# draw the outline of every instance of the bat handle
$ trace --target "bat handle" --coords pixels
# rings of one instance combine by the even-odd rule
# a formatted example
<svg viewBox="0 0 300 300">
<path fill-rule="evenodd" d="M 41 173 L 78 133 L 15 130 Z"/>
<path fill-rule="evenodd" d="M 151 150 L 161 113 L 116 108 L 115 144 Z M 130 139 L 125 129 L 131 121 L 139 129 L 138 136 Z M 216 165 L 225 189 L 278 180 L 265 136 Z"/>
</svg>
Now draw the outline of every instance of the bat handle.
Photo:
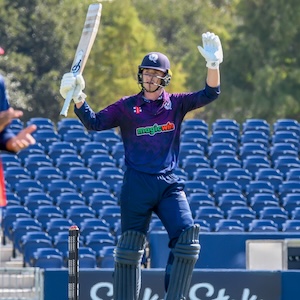
<svg viewBox="0 0 300 300">
<path fill-rule="evenodd" d="M 68 110 L 72 100 L 72 96 L 74 92 L 74 89 L 71 89 L 67 94 L 67 96 L 66 97 L 61 111 L 60 114 L 61 115 L 66 117 L 68 112 Z"/>
</svg>

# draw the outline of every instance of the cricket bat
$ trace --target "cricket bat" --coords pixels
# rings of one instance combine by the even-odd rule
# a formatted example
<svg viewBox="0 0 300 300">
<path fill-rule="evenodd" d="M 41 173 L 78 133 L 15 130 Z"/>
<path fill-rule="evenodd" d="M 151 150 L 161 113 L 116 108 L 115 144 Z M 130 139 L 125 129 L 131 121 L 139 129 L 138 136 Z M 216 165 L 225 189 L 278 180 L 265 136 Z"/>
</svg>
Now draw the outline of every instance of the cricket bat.
<svg viewBox="0 0 300 300">
<path fill-rule="evenodd" d="M 71 68 L 71 72 L 76 76 L 82 73 L 86 64 L 89 55 L 97 34 L 100 23 L 101 14 L 102 8 L 102 3 L 95 3 L 89 5 L 81 37 L 79 41 L 73 62 Z M 74 89 L 71 89 L 68 93 L 64 102 L 60 115 L 64 116 L 66 117 L 71 102 Z"/>
</svg>

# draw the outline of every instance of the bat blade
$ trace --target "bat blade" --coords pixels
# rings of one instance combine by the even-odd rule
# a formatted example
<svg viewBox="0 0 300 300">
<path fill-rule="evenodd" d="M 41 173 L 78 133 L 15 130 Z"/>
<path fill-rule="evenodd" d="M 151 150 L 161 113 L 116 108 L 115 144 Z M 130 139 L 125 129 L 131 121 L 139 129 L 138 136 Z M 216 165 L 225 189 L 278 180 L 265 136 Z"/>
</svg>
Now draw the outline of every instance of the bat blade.
<svg viewBox="0 0 300 300">
<path fill-rule="evenodd" d="M 76 76 L 82 73 L 85 67 L 88 57 L 90 53 L 96 37 L 100 23 L 102 8 L 102 3 L 93 3 L 95 4 L 90 4 L 87 13 L 84 25 L 80 39 L 77 48 L 71 68 L 71 72 Z M 71 102 L 74 89 L 72 89 L 68 93 L 61 111 L 60 114 L 66 117 Z"/>
</svg>

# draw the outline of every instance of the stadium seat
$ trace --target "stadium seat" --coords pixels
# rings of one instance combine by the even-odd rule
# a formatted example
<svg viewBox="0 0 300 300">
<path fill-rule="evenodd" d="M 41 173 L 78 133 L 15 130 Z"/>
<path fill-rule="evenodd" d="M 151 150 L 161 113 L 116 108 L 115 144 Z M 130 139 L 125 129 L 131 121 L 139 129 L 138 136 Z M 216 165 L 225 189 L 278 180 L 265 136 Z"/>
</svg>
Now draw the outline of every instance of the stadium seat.
<svg viewBox="0 0 300 300">
<path fill-rule="evenodd" d="M 300 192 L 291 192 L 293 193 L 288 193 L 281 199 L 282 203 L 281 204 L 284 209 L 288 212 L 288 213 L 290 217 L 292 212 L 296 207 L 300 207 Z"/>
<path fill-rule="evenodd" d="M 32 179 L 21 179 L 15 186 L 13 190 L 15 193 L 21 197 L 26 195 L 31 192 L 44 192 L 44 187 L 39 181 Z"/>
<path fill-rule="evenodd" d="M 23 204 L 29 204 L 30 202 L 31 201 L 35 203 L 39 200 L 43 200 L 48 201 L 54 203 L 52 197 L 47 194 L 47 193 L 43 191 L 44 192 L 30 192 L 26 195 L 24 196 L 24 200 Z"/>
<path fill-rule="evenodd" d="M 60 136 L 52 129 L 41 129 L 36 131 L 32 134 L 36 141 L 38 143 L 42 144 L 46 152 L 48 152 L 49 148 L 49 147 L 53 142 L 60 141 Z"/>
<path fill-rule="evenodd" d="M 83 167 L 85 166 L 84 162 L 80 156 L 76 154 L 63 154 L 58 157 L 56 162 L 54 163 L 57 168 L 65 175 L 69 170 L 71 166 L 74 167 Z"/>
<path fill-rule="evenodd" d="M 97 266 L 102 269 L 109 268 L 114 268 L 114 252 L 115 246 L 105 246 L 100 250 L 99 255 Z"/>
<path fill-rule="evenodd" d="M 24 124 L 23 121 L 19 120 L 21 119 L 15 118 L 17 119 L 12 119 L 10 124 L 7 126 L 11 129 L 13 129 L 22 130 L 24 128 Z"/>
<path fill-rule="evenodd" d="M 38 147 L 34 146 L 39 144 L 39 143 L 30 146 L 22 150 L 17 153 L 17 156 L 21 162 L 22 165 L 24 165 L 26 158 L 34 154 L 45 155 L 45 151 L 44 147 Z"/>
<path fill-rule="evenodd" d="M 71 182 L 70 180 L 64 179 L 53 179 L 45 188 L 46 190 L 49 194 L 51 196 L 54 198 L 58 196 L 62 193 L 69 192 L 76 192 L 77 190 L 77 189 L 76 185 Z"/>
<path fill-rule="evenodd" d="M 244 160 L 243 158 L 242 164 L 243 168 L 247 170 L 251 173 L 252 177 L 252 179 L 254 179 L 257 171 L 262 168 L 270 168 L 271 166 L 271 164 L 267 156 L 248 155 Z"/>
<path fill-rule="evenodd" d="M 204 151 L 204 153 L 207 153 L 208 146 L 209 140 L 207 134 L 203 132 L 199 131 L 189 130 L 187 130 L 183 132 L 181 136 L 181 143 L 193 143 L 201 145 Z"/>
<path fill-rule="evenodd" d="M 187 119 L 183 121 L 181 127 L 181 132 L 184 132 L 188 130 L 200 131 L 205 133 L 208 134 L 208 125 L 206 121 L 199 119 Z"/>
<path fill-rule="evenodd" d="M 41 167 L 36 170 L 34 174 L 34 179 L 38 181 L 43 184 L 44 187 L 48 187 L 47 186 L 52 180 L 57 179 L 63 179 L 63 175 L 61 171 L 57 168 L 53 166 L 48 166 L 44 167 Z"/>
<path fill-rule="evenodd" d="M 234 133 L 237 138 L 239 138 L 240 130 L 240 125 L 236 120 L 232 119 L 216 119 L 212 124 L 212 132 L 218 131 L 219 130 L 223 130 L 228 131 Z"/>
<path fill-rule="evenodd" d="M 249 225 L 252 221 L 252 220 L 256 219 L 256 215 L 255 210 L 254 212 L 252 208 L 245 206 L 234 206 L 236 207 L 232 207 L 227 213 L 227 219 L 231 219 L 240 220 L 244 225 L 245 230 L 247 231 L 249 229 Z"/>
<path fill-rule="evenodd" d="M 124 171 L 117 167 L 102 167 L 97 173 L 96 179 L 100 181 L 103 181 L 110 186 L 110 191 L 113 192 L 114 188 L 114 184 L 118 182 L 123 180 Z"/>
<path fill-rule="evenodd" d="M 34 232 L 34 231 L 38 232 L 42 231 L 42 229 L 41 224 L 36 220 L 31 218 L 25 217 L 27 218 L 19 218 L 15 220 L 12 224 L 11 228 L 9 230 L 9 234 L 7 237 L 12 241 L 13 245 L 13 253 L 15 254 L 16 249 L 20 250 L 19 243 L 20 239 L 28 232 Z"/>
<path fill-rule="evenodd" d="M 276 196 L 275 194 L 265 193 L 256 193 L 258 194 L 254 194 L 252 198 L 250 200 L 250 207 L 256 212 L 257 216 L 258 217 L 262 209 L 267 206 L 279 207 L 279 200 Z"/>
<path fill-rule="evenodd" d="M 274 188 L 272 184 L 265 180 L 254 180 L 250 181 L 246 188 L 246 190 L 245 194 L 247 198 L 248 203 L 250 203 L 250 199 L 255 195 L 253 194 L 262 193 L 267 193 L 274 194 L 275 191 Z"/>
<path fill-rule="evenodd" d="M 228 192 L 230 193 L 224 193 L 218 198 L 218 202 L 217 205 L 224 213 L 225 218 L 228 214 L 228 212 L 232 207 L 237 206 L 241 207 L 242 206 L 247 206 L 247 201 L 245 197 L 244 197 L 242 193 L 232 193 Z"/>
<path fill-rule="evenodd" d="M 210 163 L 211 166 L 213 166 L 214 160 L 221 155 L 225 155 L 236 156 L 237 152 L 237 151 L 236 147 L 231 144 L 226 143 L 222 142 L 217 142 L 210 144 L 210 146 L 208 148 L 208 156 Z"/>
<path fill-rule="evenodd" d="M 102 142 L 89 141 L 91 142 L 86 142 L 81 146 L 80 153 L 81 158 L 84 160 L 86 166 L 87 164 L 89 159 L 92 155 L 101 154 L 105 155 L 109 155 L 109 150 L 108 146 L 104 145 L 106 144 Z"/>
<path fill-rule="evenodd" d="M 123 142 L 119 142 L 115 143 L 112 147 L 111 145 L 111 154 L 113 158 L 117 161 L 118 161 L 122 158 L 124 157 L 125 153 L 124 145 Z"/>
<path fill-rule="evenodd" d="M 104 220 L 109 224 L 110 228 L 111 231 L 114 226 L 114 223 L 121 217 L 121 213 L 120 206 L 112 205 L 105 205 L 107 206 L 103 206 L 103 207 L 99 212 L 99 218 Z"/>
<path fill-rule="evenodd" d="M 6 167 L 21 167 L 21 161 L 16 154 L 11 154 L 1 153 L 1 159 L 4 171 L 8 168 Z"/>
<path fill-rule="evenodd" d="M 110 193 L 110 186 L 104 182 L 96 179 L 87 179 L 89 180 L 84 180 L 80 186 L 80 191 L 82 195 L 85 199 L 88 199 L 92 194 L 97 193 Z"/>
<path fill-rule="evenodd" d="M 276 206 L 278 207 L 270 206 L 266 206 L 262 208 L 259 213 L 259 218 L 261 219 L 265 219 L 272 220 L 277 224 L 278 230 L 282 231 L 282 225 L 287 219 L 288 221 L 288 213 L 282 207 Z"/>
<path fill-rule="evenodd" d="M 82 129 L 71 129 L 62 135 L 62 141 L 69 142 L 71 142 L 76 148 L 78 153 L 80 150 L 82 145 L 86 142 L 90 142 L 91 140 L 91 139 L 88 133 L 84 132 L 86 131 Z"/>
<path fill-rule="evenodd" d="M 294 119 L 277 119 L 276 122 L 273 123 L 273 131 L 275 132 L 285 130 L 294 132 L 300 137 L 299 132 L 300 134 L 300 124 L 298 120 Z"/>
<path fill-rule="evenodd" d="M 244 225 L 241 221 L 232 219 L 230 220 L 226 219 L 222 219 L 218 221 L 215 226 L 215 231 L 218 232 L 244 232 L 245 230 Z"/>
<path fill-rule="evenodd" d="M 208 193 L 192 193 L 188 196 L 188 200 L 190 208 L 192 212 L 193 218 L 195 218 L 196 212 L 201 206 L 215 206 L 215 199 Z"/>
<path fill-rule="evenodd" d="M 88 167 L 94 172 L 96 173 L 98 171 L 103 167 L 115 167 L 117 166 L 117 162 L 111 155 L 105 154 L 94 154 L 88 159 L 87 166 Z"/>
<path fill-rule="evenodd" d="M 213 194 L 216 200 L 216 202 L 223 193 L 238 193 L 238 194 L 242 193 L 242 189 L 240 185 L 235 181 L 229 180 L 225 181 L 223 180 L 219 180 L 221 181 L 217 181 L 213 187 Z"/>
<path fill-rule="evenodd" d="M 189 181 L 191 178 L 192 180 L 193 174 L 198 168 L 210 168 L 210 163 L 208 159 L 204 156 L 192 155 L 187 155 L 182 161 L 181 168 L 187 173 Z"/>
<path fill-rule="evenodd" d="M 270 147 L 270 156 L 273 163 L 281 156 L 291 156 L 298 157 L 298 151 L 297 147 L 293 144 L 285 143 L 276 143 Z"/>
<path fill-rule="evenodd" d="M 221 180 L 221 175 L 216 169 L 212 168 L 200 168 L 196 170 L 193 176 L 193 181 L 199 181 L 203 183 L 207 186 L 209 192 L 213 192 L 214 185 L 219 181 Z"/>
<path fill-rule="evenodd" d="M 23 266 L 25 267 L 30 265 L 30 262 L 33 257 L 34 257 L 34 253 L 40 248 L 52 248 L 52 242 L 47 239 L 35 239 L 33 240 L 24 240 L 22 247 L 23 261 Z"/>
<path fill-rule="evenodd" d="M 278 232 L 278 227 L 276 223 L 272 220 L 254 219 L 249 225 L 249 232 Z"/>
<path fill-rule="evenodd" d="M 269 138 L 270 136 L 270 124 L 264 119 L 260 119 L 250 118 L 252 119 L 248 119 L 242 123 L 242 131 L 243 133 L 247 131 L 255 131 L 264 132 Z"/>
<path fill-rule="evenodd" d="M 229 169 L 237 168 L 241 168 L 241 161 L 236 157 L 238 156 L 226 155 L 220 155 L 214 160 L 213 164 L 213 168 L 217 170 L 221 176 L 221 178 L 225 178 L 224 177 L 225 172 Z"/>
<path fill-rule="evenodd" d="M 180 146 L 178 160 L 179 166 L 183 165 L 182 164 L 182 161 L 189 155 L 194 155 L 203 156 L 205 155 L 204 150 L 204 149 L 200 144 L 196 144 L 191 142 L 182 142 Z"/>
<path fill-rule="evenodd" d="M 53 121 L 51 119 L 43 117 L 31 117 L 26 123 L 26 127 L 33 124 L 37 126 L 37 131 L 41 130 L 42 129 L 50 129 L 54 130 L 55 126 Z"/>
<path fill-rule="evenodd" d="M 283 181 L 283 177 L 281 173 L 277 170 L 273 168 L 262 168 L 258 170 L 256 174 L 255 179 L 256 180 L 268 181 L 273 187 L 275 192 L 278 192 L 279 190 L 279 185 L 281 185 Z"/>
<path fill-rule="evenodd" d="M 52 240 L 50 236 L 46 232 L 42 231 L 28 231 L 20 238 L 19 242 L 16 246 L 20 253 L 24 252 L 23 251 L 23 246 L 26 241 L 31 240 L 47 240 L 51 242 L 52 242 Z"/>
<path fill-rule="evenodd" d="M 299 156 L 280 156 L 275 160 L 274 164 L 274 168 L 278 170 L 283 176 L 284 181 L 286 179 L 286 175 L 291 169 L 296 168 L 300 168 L 300 159 L 297 157 Z"/>
<path fill-rule="evenodd" d="M 290 217 L 291 219 L 300 220 L 300 207 L 298 207 L 294 208 L 291 212 Z"/>
<path fill-rule="evenodd" d="M 282 231 L 285 232 L 299 232 L 300 230 L 300 220 L 289 220 L 291 219 L 287 220 L 282 224 Z"/>
<path fill-rule="evenodd" d="M 57 207 L 53 205 L 51 206 L 47 205 L 45 206 L 40 206 L 35 210 L 34 215 L 36 220 L 37 220 L 41 223 L 43 231 L 44 230 L 46 230 L 47 223 L 53 218 L 64 218 L 63 212 Z"/>
<path fill-rule="evenodd" d="M 196 180 L 189 180 L 185 182 L 185 192 L 188 198 L 191 193 L 207 193 L 209 192 L 208 187 L 207 185 L 200 181 Z"/>
<path fill-rule="evenodd" d="M 176 175 L 185 181 L 189 179 L 188 175 L 188 171 L 187 173 L 186 171 L 179 167 L 178 167 L 172 172 Z M 124 169 L 123 169 L 120 165 L 119 168 L 120 168 L 124 171 L 126 170 Z"/>
<path fill-rule="evenodd" d="M 111 235 L 110 230 L 110 225 L 104 220 L 103 220 L 96 218 L 90 218 L 83 220 L 80 224 L 80 234 L 83 238 L 84 244 L 86 241 L 87 236 L 92 234 L 93 235 L 98 234 L 96 235 L 100 238 L 110 238 L 114 241 L 114 237 Z"/>
<path fill-rule="evenodd" d="M 105 131 L 101 131 L 93 132 L 91 137 L 92 141 L 104 143 L 108 148 L 111 153 L 112 148 L 116 143 L 121 142 L 121 136 L 114 130 L 103 130 Z"/>
<path fill-rule="evenodd" d="M 209 141 L 210 145 L 214 143 L 226 143 L 231 144 L 236 150 L 239 142 L 238 139 L 234 133 L 226 131 L 227 130 L 219 130 L 217 131 L 212 133 L 209 139 Z"/>
<path fill-rule="evenodd" d="M 285 181 L 280 185 L 278 190 L 279 196 L 282 200 L 287 194 L 294 193 L 300 193 L 300 181 L 294 180 L 288 180 L 290 181 Z"/>
<path fill-rule="evenodd" d="M 47 232 L 50 237 L 54 240 L 54 238 L 59 232 L 66 231 L 68 232 L 69 228 L 74 224 L 69 220 L 64 218 L 54 218 L 56 217 L 49 219 L 50 220 L 46 223 L 45 232 Z"/>
<path fill-rule="evenodd" d="M 97 192 L 95 193 L 94 193 L 87 198 L 87 204 L 96 212 L 96 216 L 98 211 L 103 208 L 104 205 L 117 205 L 117 199 L 111 194 L 109 193 Z"/>
<path fill-rule="evenodd" d="M 211 231 L 211 227 L 209 223 L 205 220 L 200 219 L 196 219 L 195 221 L 194 219 L 194 224 L 198 224 L 200 227 L 200 232 L 209 232 Z"/>
<path fill-rule="evenodd" d="M 29 265 L 31 267 L 35 267 L 43 269 L 53 269 L 62 268 L 63 266 L 63 258 L 62 253 L 60 253 L 57 249 L 51 248 L 38 248 L 33 254 L 33 255 L 30 260 Z"/>
<path fill-rule="evenodd" d="M 95 268 L 97 267 L 96 252 L 90 248 L 88 247 L 79 247 L 78 251 L 79 267 L 80 269 L 85 268 Z"/>
<path fill-rule="evenodd" d="M 205 206 L 201 206 L 196 212 L 195 220 L 199 219 L 206 220 L 210 225 L 212 230 L 215 230 L 215 225 L 219 220 L 224 218 L 224 213 L 219 207 Z"/>
<path fill-rule="evenodd" d="M 268 155 L 268 149 L 270 149 L 263 144 L 254 142 L 246 142 L 240 146 L 238 150 L 240 159 L 241 159 L 241 162 L 249 156 L 258 156 L 267 157 Z"/>
<path fill-rule="evenodd" d="M 7 167 L 4 172 L 5 179 L 9 184 L 11 187 L 15 187 L 15 186 L 20 180 L 25 179 L 31 179 L 31 175 L 29 171 L 23 167 L 19 166 L 20 167 L 12 166 L 11 167 Z"/>
<path fill-rule="evenodd" d="M 291 131 L 285 130 L 280 130 L 282 131 L 277 131 L 273 133 L 271 143 L 272 141 L 272 145 L 274 145 L 277 143 L 285 143 L 294 145 L 298 150 L 299 148 L 300 143 L 299 140 L 299 136 L 295 133 Z"/>
<path fill-rule="evenodd" d="M 81 184 L 84 180 L 91 180 L 95 179 L 95 174 L 90 168 L 86 167 L 69 167 L 71 168 L 67 171 L 66 172 L 66 179 L 73 183 L 74 185 L 78 187 L 78 191 Z"/>
<path fill-rule="evenodd" d="M 300 180 L 300 168 L 294 168 L 290 169 L 288 172 L 287 170 L 286 177 L 286 181 L 293 180 Z"/>
<path fill-rule="evenodd" d="M 107 238 L 104 238 L 102 239 L 96 236 L 92 235 L 88 235 L 86 238 L 86 241 L 85 246 L 86 246 L 92 249 L 96 254 L 96 258 L 99 259 L 100 255 L 100 251 L 106 246 L 115 246 L 115 241 L 111 239 Z"/>
<path fill-rule="evenodd" d="M 72 221 L 72 223 L 78 226 L 83 221 L 88 218 L 95 218 L 96 216 L 95 211 L 89 207 L 87 206 L 78 205 L 74 205 L 67 210 L 67 215 L 66 217 Z"/>
<path fill-rule="evenodd" d="M 47 206 L 45 205 L 51 206 L 53 205 L 53 201 L 50 199 L 45 199 L 41 198 L 39 199 L 31 197 L 25 196 L 26 201 L 25 199 L 24 205 L 27 209 L 28 208 L 31 213 L 32 217 L 34 217 L 35 210 L 39 208 L 41 206 Z M 47 194 L 43 194 L 47 196 L 44 198 L 48 197 Z M 32 192 L 31 194 L 33 194 Z M 40 192 L 39 194 L 41 194 Z"/>
<path fill-rule="evenodd" d="M 249 184 L 252 179 L 252 175 L 251 174 L 248 170 L 241 168 L 231 168 L 227 170 L 224 175 L 224 180 L 236 181 L 241 187 L 243 193 L 244 191 L 245 193 L 248 184 Z"/>
<path fill-rule="evenodd" d="M 269 138 L 269 136 L 262 131 L 246 131 L 242 133 L 241 138 L 240 140 L 242 145 L 243 145 L 250 142 L 252 143 L 256 143 L 264 145 L 267 148 L 269 148 L 270 143 Z"/>
</svg>

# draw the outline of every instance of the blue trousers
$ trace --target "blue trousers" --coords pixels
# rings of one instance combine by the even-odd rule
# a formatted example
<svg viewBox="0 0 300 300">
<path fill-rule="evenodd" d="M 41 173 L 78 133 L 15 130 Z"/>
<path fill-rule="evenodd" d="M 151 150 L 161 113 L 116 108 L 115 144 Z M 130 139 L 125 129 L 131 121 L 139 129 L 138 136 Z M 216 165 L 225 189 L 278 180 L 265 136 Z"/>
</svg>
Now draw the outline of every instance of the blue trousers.
<svg viewBox="0 0 300 300">
<path fill-rule="evenodd" d="M 147 174 L 130 169 L 127 169 L 124 175 L 124 179 L 120 197 L 121 215 L 121 222 L 122 232 L 129 230 L 133 230 L 141 232 L 146 235 L 148 231 L 153 211 L 159 217 L 167 231 L 170 240 L 169 247 L 173 248 L 175 245 L 179 236 L 185 229 L 194 225 L 194 223 L 191 212 L 184 190 L 184 181 L 176 175 L 171 173 L 162 175 L 155 175 Z"/>
</svg>

